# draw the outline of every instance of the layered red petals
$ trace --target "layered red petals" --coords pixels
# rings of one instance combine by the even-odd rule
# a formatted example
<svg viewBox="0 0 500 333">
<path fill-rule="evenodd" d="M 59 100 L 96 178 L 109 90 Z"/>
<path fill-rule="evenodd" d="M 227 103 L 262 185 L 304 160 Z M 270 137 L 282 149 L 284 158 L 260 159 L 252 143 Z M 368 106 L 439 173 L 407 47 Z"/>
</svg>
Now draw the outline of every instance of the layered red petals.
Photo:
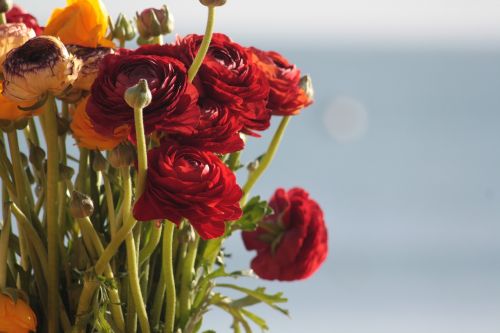
<svg viewBox="0 0 500 333">
<path fill-rule="evenodd" d="M 287 192 L 282 189 L 278 189 L 270 201 L 270 205 L 275 212 L 263 220 L 255 231 L 242 233 L 245 246 L 248 250 L 256 250 L 257 254 L 250 265 L 257 275 L 264 279 L 273 280 L 290 281 L 304 279 L 312 275 L 326 259 L 328 251 L 328 238 L 322 210 L 314 200 L 310 199 L 307 192 L 299 188 L 294 188 Z"/>
<path fill-rule="evenodd" d="M 131 52 L 123 51 L 116 54 L 106 56 L 101 63 L 99 74 L 92 86 L 91 95 L 87 107 L 87 113 L 97 131 L 105 135 L 111 135 L 116 128 L 125 125 L 134 126 L 134 115 L 132 109 L 128 106 L 123 97 L 125 90 L 134 85 L 141 79 L 146 79 L 152 94 L 152 103 L 143 110 L 144 123 L 146 134 L 159 130 L 172 133 L 192 134 L 199 121 L 199 109 L 197 103 L 198 94 L 196 88 L 187 80 L 187 70 L 183 63 L 173 58 L 159 55 L 143 55 L 139 50 Z"/>
<path fill-rule="evenodd" d="M 208 239 L 223 236 L 225 229 L 225 222 L 232 221 L 239 219 L 242 213 L 239 204 L 242 192 L 238 185 L 234 174 L 216 155 L 186 146 L 182 146 L 170 141 L 162 143 L 161 147 L 151 150 L 148 154 L 148 171 L 145 191 L 134 206 L 133 214 L 136 219 L 142 221 L 161 219 L 167 219 L 177 224 L 184 218 L 188 220 L 203 239 Z"/>
<path fill-rule="evenodd" d="M 172 138 L 183 144 L 199 148 L 200 149 L 222 154 L 230 153 L 242 150 L 244 147 L 244 142 L 239 133 L 242 127 L 237 118 L 230 111 L 227 107 L 208 101 L 199 103 L 201 112 L 200 121 L 194 134 L 190 136 L 177 135 Z"/>
<path fill-rule="evenodd" d="M 278 53 L 273 51 L 263 51 L 256 48 L 249 48 L 253 54 L 257 64 L 267 78 L 270 86 L 270 92 L 267 107 L 271 110 L 273 115 L 289 116 L 298 114 L 302 109 L 310 105 L 312 101 L 305 92 L 299 85 L 301 75 L 299 69 Z"/>
<path fill-rule="evenodd" d="M 194 82 L 198 89 L 202 98 L 209 99 L 226 107 L 237 116 L 243 128 L 243 132 L 253 135 L 255 130 L 261 131 L 269 128 L 271 113 L 266 107 L 269 90 L 268 80 L 255 62 L 252 53 L 223 34 L 214 34 L 207 54 Z M 203 36 L 197 35 L 189 35 L 177 41 L 177 57 L 186 64 L 191 64 L 201 43 Z"/>
</svg>

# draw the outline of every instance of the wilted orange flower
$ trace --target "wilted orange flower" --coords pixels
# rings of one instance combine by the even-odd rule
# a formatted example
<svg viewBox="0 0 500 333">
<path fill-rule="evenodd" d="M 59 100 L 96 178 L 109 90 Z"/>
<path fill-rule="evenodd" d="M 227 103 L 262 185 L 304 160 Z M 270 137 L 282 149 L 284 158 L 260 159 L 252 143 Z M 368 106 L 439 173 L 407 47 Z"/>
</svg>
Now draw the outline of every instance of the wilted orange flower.
<svg viewBox="0 0 500 333">
<path fill-rule="evenodd" d="M 0 95 L 0 120 L 18 120 L 27 117 L 31 116 L 38 115 L 43 112 L 44 108 L 42 107 L 36 110 L 32 111 L 23 111 L 18 108 L 18 105 L 28 107 L 36 103 L 36 101 L 30 101 L 21 103 L 17 103 L 12 101 L 1 94 Z M 0 84 L 0 92 L 2 90 Z"/>
<path fill-rule="evenodd" d="M 33 29 L 29 28 L 23 23 L 9 23 L 0 25 L 0 65 L 4 61 L 6 56 L 9 51 L 22 45 L 31 38 L 35 37 L 35 33 Z"/>
<path fill-rule="evenodd" d="M 93 47 L 101 46 L 108 47 L 114 46 L 113 42 L 105 37 L 108 27 L 108 14 L 106 9 L 100 0 L 67 0 L 67 6 L 64 8 L 58 8 L 54 10 L 44 30 L 44 34 L 56 36 L 60 38 L 65 44 L 74 44 L 82 46 Z"/>
<path fill-rule="evenodd" d="M 34 313 L 32 310 L 23 300 L 19 299 L 15 301 L 8 296 L 0 293 L 0 332 L 17 333 L 27 333 L 36 330 L 37 321 Z"/>
<path fill-rule="evenodd" d="M 127 138 L 130 132 L 130 128 L 126 125 L 116 128 L 113 136 L 109 137 L 100 134 L 95 131 L 87 114 L 86 109 L 88 97 L 87 97 L 78 104 L 73 114 L 73 119 L 70 126 L 78 146 L 89 149 L 110 150 L 116 147 L 121 142 Z"/>
</svg>

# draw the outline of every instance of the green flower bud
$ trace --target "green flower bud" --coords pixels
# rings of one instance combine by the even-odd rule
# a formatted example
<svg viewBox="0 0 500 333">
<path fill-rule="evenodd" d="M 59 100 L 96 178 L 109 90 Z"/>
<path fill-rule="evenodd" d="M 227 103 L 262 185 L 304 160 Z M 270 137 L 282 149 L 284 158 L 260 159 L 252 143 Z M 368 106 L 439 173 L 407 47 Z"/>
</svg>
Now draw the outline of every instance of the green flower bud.
<svg viewBox="0 0 500 333">
<path fill-rule="evenodd" d="M 108 160 L 112 167 L 119 169 L 118 168 L 130 166 L 135 160 L 135 150 L 133 146 L 129 143 L 121 143 L 111 151 Z"/>
<path fill-rule="evenodd" d="M 137 84 L 129 88 L 125 91 L 124 98 L 128 105 L 134 109 L 139 108 L 143 108 L 147 107 L 151 103 L 152 97 L 151 91 L 149 89 L 147 81 L 145 79 L 141 79 Z"/>
<path fill-rule="evenodd" d="M 209 7 L 209 6 L 213 7 L 222 6 L 228 1 L 226 0 L 199 0 L 202 5 Z"/>
<path fill-rule="evenodd" d="M 300 88 L 304 91 L 311 100 L 314 98 L 314 89 L 311 77 L 308 75 L 304 75 L 306 76 L 301 77 L 299 84 Z"/>
<path fill-rule="evenodd" d="M 0 13 L 5 13 L 9 11 L 13 6 L 13 1 L 11 0 L 0 0 Z"/>
<path fill-rule="evenodd" d="M 136 14 L 136 19 L 137 29 L 141 38 L 145 41 L 154 37 L 171 33 L 174 29 L 174 19 L 171 13 L 165 4 L 161 9 L 151 8 L 146 9 L 141 12 Z"/>
<path fill-rule="evenodd" d="M 129 41 L 135 38 L 136 34 L 136 31 L 133 22 L 130 20 L 124 15 L 120 13 L 118 16 L 112 31 L 113 38 L 115 38 L 119 40 Z"/>
<path fill-rule="evenodd" d="M 94 210 L 94 206 L 92 200 L 86 195 L 82 193 L 77 191 L 73 191 L 71 198 L 70 207 L 70 212 L 74 218 L 83 218 L 91 216 Z"/>
</svg>

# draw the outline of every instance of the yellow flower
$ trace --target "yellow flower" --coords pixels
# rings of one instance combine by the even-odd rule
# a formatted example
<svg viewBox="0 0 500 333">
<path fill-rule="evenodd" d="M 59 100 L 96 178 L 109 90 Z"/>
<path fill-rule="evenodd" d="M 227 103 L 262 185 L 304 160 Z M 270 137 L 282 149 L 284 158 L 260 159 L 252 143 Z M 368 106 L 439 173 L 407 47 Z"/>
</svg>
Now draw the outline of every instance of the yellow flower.
<svg viewBox="0 0 500 333">
<path fill-rule="evenodd" d="M 37 321 L 34 313 L 32 310 L 23 300 L 19 299 L 16 302 L 8 296 L 0 293 L 0 332 L 17 333 L 27 333 L 36 330 Z"/>
<path fill-rule="evenodd" d="M 4 62 L 6 56 L 9 51 L 22 45 L 31 38 L 35 37 L 35 33 L 33 29 L 29 28 L 23 23 L 9 23 L 0 25 L 0 64 Z"/>
<path fill-rule="evenodd" d="M 130 132 L 130 128 L 126 125 L 118 127 L 114 132 L 114 135 L 110 137 L 97 133 L 93 127 L 90 119 L 86 112 L 86 108 L 88 97 L 79 103 L 73 113 L 73 119 L 70 126 L 74 137 L 79 147 L 90 149 L 106 150 L 110 150 L 119 145 L 122 141 L 126 140 Z"/>
<path fill-rule="evenodd" d="M 100 0 L 67 0 L 67 6 L 64 8 L 59 8 L 54 10 L 44 30 L 44 34 L 49 35 L 57 36 L 66 44 L 76 44 L 81 46 L 94 47 L 100 46 L 109 47 L 114 47 L 113 42 L 105 38 L 108 27 L 108 14 L 106 9 Z"/>
<path fill-rule="evenodd" d="M 16 102 L 37 101 L 48 92 L 56 96 L 63 93 L 77 78 L 80 69 L 82 65 L 82 61 L 70 54 L 60 40 L 51 36 L 40 36 L 31 39 L 20 47 L 9 53 L 3 64 L 3 72 L 4 76 L 3 91 L 4 96 Z"/>
</svg>

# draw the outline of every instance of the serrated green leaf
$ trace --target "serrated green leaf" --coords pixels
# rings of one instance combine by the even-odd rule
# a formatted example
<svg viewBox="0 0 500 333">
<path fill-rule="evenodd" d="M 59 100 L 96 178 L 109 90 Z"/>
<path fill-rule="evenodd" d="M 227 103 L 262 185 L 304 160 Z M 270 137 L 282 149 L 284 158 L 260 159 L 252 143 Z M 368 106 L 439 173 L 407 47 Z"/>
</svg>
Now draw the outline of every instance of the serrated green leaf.
<svg viewBox="0 0 500 333">
<path fill-rule="evenodd" d="M 235 285 L 231 284 L 218 284 L 215 286 L 220 287 L 227 288 L 239 291 L 260 301 L 268 305 L 274 309 L 288 316 L 289 314 L 288 310 L 282 308 L 276 305 L 276 303 L 284 303 L 288 301 L 287 299 L 283 297 L 283 293 L 281 292 L 274 294 L 265 294 L 265 288 L 261 287 L 253 290 Z"/>
<path fill-rule="evenodd" d="M 272 208 L 269 206 L 267 201 L 261 200 L 260 196 L 255 196 L 247 203 L 243 209 L 243 214 L 241 218 L 231 226 L 233 230 L 254 231 L 257 227 L 259 222 L 265 217 L 273 212 Z"/>
<path fill-rule="evenodd" d="M 240 308 L 241 313 L 243 314 L 253 322 L 257 325 L 264 331 L 269 329 L 265 320 L 264 319 L 249 311 L 242 308 L 241 310 Z"/>
</svg>

